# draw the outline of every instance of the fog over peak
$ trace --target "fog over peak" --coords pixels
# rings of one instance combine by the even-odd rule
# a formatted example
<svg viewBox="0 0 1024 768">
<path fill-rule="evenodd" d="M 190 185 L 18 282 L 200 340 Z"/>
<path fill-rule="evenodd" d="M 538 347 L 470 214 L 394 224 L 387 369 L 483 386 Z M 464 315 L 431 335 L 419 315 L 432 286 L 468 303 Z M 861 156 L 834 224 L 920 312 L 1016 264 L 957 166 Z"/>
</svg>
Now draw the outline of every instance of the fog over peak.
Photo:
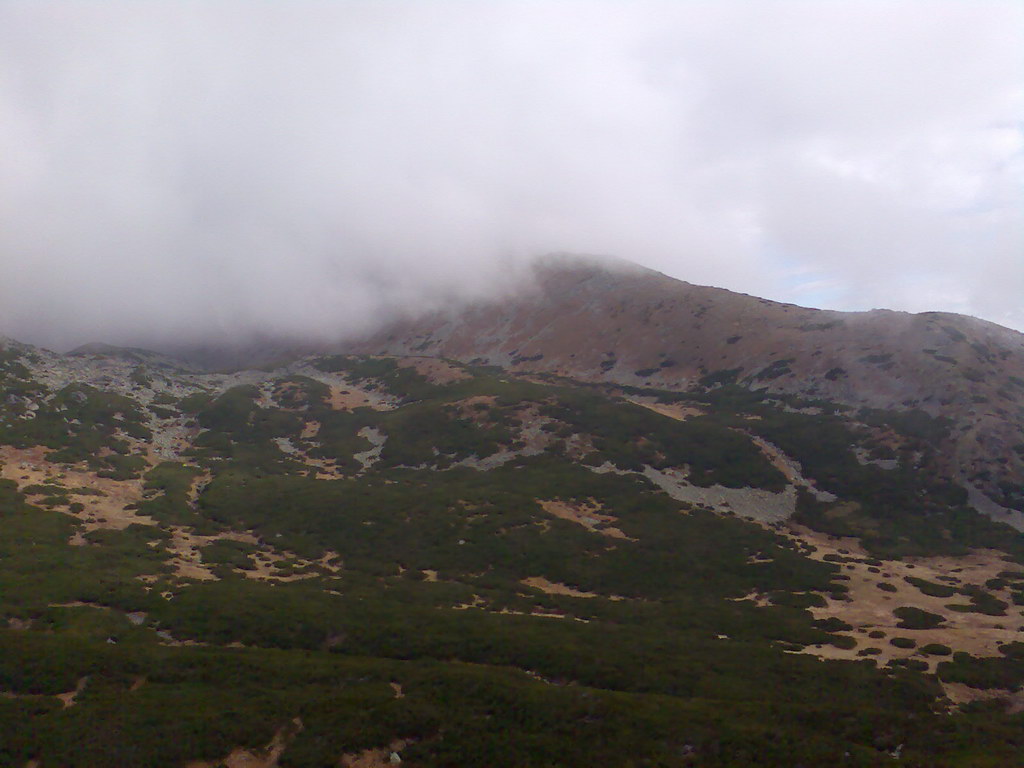
<svg viewBox="0 0 1024 768">
<path fill-rule="evenodd" d="M 382 318 L 509 290 L 525 278 L 524 264 L 538 254 L 560 251 L 614 254 L 686 280 L 813 306 L 957 311 L 1024 329 L 1024 200 L 1024 10 L 1017 2 L 594 2 L 96 3 L 6 0 L 0 6 L 0 334 L 63 348 L 90 341 L 136 344 L 227 339 L 253 334 L 326 339 L 370 327 Z"/>
</svg>

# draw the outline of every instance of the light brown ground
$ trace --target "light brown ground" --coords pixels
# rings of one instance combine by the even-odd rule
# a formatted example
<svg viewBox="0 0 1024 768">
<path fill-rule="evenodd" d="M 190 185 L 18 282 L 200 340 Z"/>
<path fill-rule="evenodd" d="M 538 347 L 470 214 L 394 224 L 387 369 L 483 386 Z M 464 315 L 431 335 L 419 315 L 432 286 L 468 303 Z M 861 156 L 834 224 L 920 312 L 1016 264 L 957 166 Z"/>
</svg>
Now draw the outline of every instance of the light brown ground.
<svg viewBox="0 0 1024 768">
<path fill-rule="evenodd" d="M 71 691 L 59 694 L 56 697 L 62 701 L 64 708 L 72 707 L 76 702 L 77 695 L 80 695 L 85 688 L 88 682 L 88 676 L 85 676 L 78 679 L 75 689 Z"/>
<path fill-rule="evenodd" d="M 545 611 L 538 607 L 536 607 L 529 612 L 520 611 L 504 608 L 495 613 L 503 615 L 515 615 L 557 619 L 561 620 L 570 619 L 582 623 L 589 623 L 589 620 L 554 611 Z"/>
<path fill-rule="evenodd" d="M 970 702 L 1001 699 L 1007 703 L 1006 712 L 1012 714 L 1024 712 L 1024 689 L 1013 692 L 999 689 L 989 689 L 985 690 L 973 688 L 964 684 L 956 683 L 943 683 L 945 694 L 956 707 Z"/>
<path fill-rule="evenodd" d="M 300 718 L 296 717 L 277 731 L 265 748 L 254 750 L 242 748 L 234 749 L 224 760 L 212 761 L 192 761 L 186 764 L 186 768 L 218 768 L 223 765 L 227 768 L 277 768 L 280 757 L 298 732 L 303 731 L 303 724 Z"/>
<path fill-rule="evenodd" d="M 771 603 L 767 596 L 754 590 L 750 592 L 746 595 L 740 598 L 728 598 L 731 600 L 737 602 L 749 601 L 760 607 L 764 607 L 770 605 Z"/>
<path fill-rule="evenodd" d="M 637 398 L 626 398 L 627 401 L 639 406 L 646 408 L 659 414 L 679 421 L 683 421 L 696 416 L 705 415 L 705 410 L 691 405 L 674 404 L 662 403 L 652 398 L 635 397 Z"/>
<path fill-rule="evenodd" d="M 519 582 L 525 585 L 539 590 L 548 594 L 568 596 L 582 598 L 591 598 L 600 597 L 597 593 L 586 591 L 581 591 L 560 583 L 552 582 L 543 577 L 529 577 Z"/>
<path fill-rule="evenodd" d="M 253 534 L 245 532 L 229 532 L 206 536 L 196 534 L 184 527 L 174 525 L 171 529 L 172 537 L 167 549 L 172 553 L 171 565 L 177 577 L 199 580 L 217 580 L 207 564 L 202 563 L 200 549 L 218 540 L 231 540 L 259 546 L 259 540 Z M 317 568 L 336 573 L 342 569 L 336 553 L 328 552 L 318 560 L 312 561 L 295 557 L 287 553 L 277 552 L 264 545 L 252 555 L 254 568 L 241 571 L 247 578 L 266 581 L 287 582 L 316 578 L 320 573 L 315 570 L 299 573 L 280 573 L 275 564 L 285 559 L 295 559 L 296 569 Z"/>
<path fill-rule="evenodd" d="M 399 753 L 408 744 L 408 740 L 395 740 L 385 747 L 381 748 L 364 750 L 358 753 L 351 753 L 343 754 L 340 759 L 340 765 L 346 768 L 391 768 L 390 756 L 392 752 Z"/>
<path fill-rule="evenodd" d="M 582 526 L 589 531 L 613 538 L 633 540 L 618 528 L 608 525 L 618 521 L 617 517 L 600 513 L 601 505 L 592 499 L 586 503 L 571 503 L 558 500 L 538 500 L 537 502 L 545 512 L 553 516 Z"/>
<path fill-rule="evenodd" d="M 330 387 L 329 404 L 333 410 L 351 411 L 360 407 L 367 407 L 377 410 L 388 410 L 392 408 L 385 397 L 375 392 L 361 389 L 355 385 L 347 384 L 341 387 L 335 386 Z"/>
<path fill-rule="evenodd" d="M 117 480 L 99 477 L 92 471 L 48 462 L 44 457 L 51 450 L 41 446 L 23 449 L 0 445 L 0 477 L 15 481 L 20 489 L 37 484 L 56 484 L 69 489 L 85 487 L 103 492 L 102 496 L 72 495 L 72 500 L 83 504 L 84 510 L 79 513 L 72 513 L 65 507 L 59 510 L 83 522 L 83 527 L 72 539 L 72 544 L 85 544 L 80 534 L 98 529 L 122 529 L 134 524 L 155 525 L 157 521 L 147 516 L 139 515 L 124 506 L 137 503 L 143 496 L 143 480 Z M 31 496 L 28 501 L 37 500 L 42 496 Z"/>
<path fill-rule="evenodd" d="M 64 708 L 74 706 L 76 697 L 84 690 L 88 682 L 88 676 L 83 676 L 78 681 L 74 690 L 53 695 L 62 702 Z M 0 690 L 0 697 L 11 699 L 16 699 L 31 696 L 35 694 L 21 694 Z"/>
<path fill-rule="evenodd" d="M 883 560 L 878 573 L 871 573 L 865 563 L 842 563 L 842 572 L 851 578 L 844 583 L 849 587 L 849 601 L 834 600 L 826 595 L 827 607 L 810 609 L 815 618 L 836 617 L 854 626 L 853 632 L 839 633 L 854 636 L 858 645 L 849 651 L 830 646 L 809 646 L 802 651 L 824 658 L 858 659 L 857 651 L 866 648 L 879 648 L 881 653 L 870 657 L 882 665 L 894 658 L 912 657 L 928 662 L 932 671 L 940 661 L 950 658 L 918 654 L 916 648 L 901 649 L 889 644 L 892 637 L 908 637 L 917 641 L 918 647 L 931 643 L 939 643 L 975 656 L 1000 656 L 998 644 L 1020 640 L 1024 622 L 1021 607 L 1013 605 L 1007 590 L 987 590 L 1009 605 L 1006 616 L 989 616 L 977 613 L 963 613 L 945 608 L 950 604 L 966 604 L 968 599 L 961 595 L 945 598 L 925 595 L 916 587 L 903 580 L 906 575 L 954 587 L 973 585 L 980 586 L 1003 570 L 1013 569 L 1013 565 L 1002 559 L 1003 553 L 992 550 L 977 550 L 964 557 L 908 558 L 902 561 Z M 829 553 L 863 558 L 867 556 L 857 540 L 833 537 L 793 525 L 787 534 L 818 548 L 810 557 L 820 561 Z M 927 630 L 900 629 L 892 610 L 904 606 L 913 606 L 945 617 L 945 626 Z M 866 634 L 872 630 L 885 631 L 885 638 L 870 639 Z M 897 591 L 889 592 L 877 588 L 879 583 L 891 584 Z M 954 577 L 955 583 L 938 577 Z"/>
<path fill-rule="evenodd" d="M 616 601 L 626 599 L 619 595 L 603 596 L 593 592 L 587 591 L 582 591 L 561 583 L 552 582 L 543 577 L 529 577 L 519 582 L 525 585 L 539 590 L 547 594 L 567 596 L 581 598 L 589 598 L 604 597 L 609 600 Z"/>
<path fill-rule="evenodd" d="M 451 383 L 470 378 L 469 374 L 463 369 L 440 358 L 416 357 L 407 357 L 396 360 L 397 365 L 402 368 L 412 368 L 431 383 L 442 385 Z"/>
<path fill-rule="evenodd" d="M 210 536 L 197 535 L 184 526 L 171 526 L 172 540 L 166 545 L 172 556 L 171 564 L 175 571 L 175 576 L 199 580 L 216 580 L 208 565 L 202 563 L 199 549 L 219 539 L 232 540 L 256 545 L 259 541 L 252 534 L 232 532 Z"/>
<path fill-rule="evenodd" d="M 468 419 L 477 424 L 483 424 L 488 422 L 490 418 L 489 409 L 495 405 L 497 401 L 497 397 L 492 395 L 478 395 L 453 402 L 450 405 L 457 409 L 458 413 L 461 418 Z M 486 406 L 486 408 L 479 408 L 480 405 Z"/>
</svg>

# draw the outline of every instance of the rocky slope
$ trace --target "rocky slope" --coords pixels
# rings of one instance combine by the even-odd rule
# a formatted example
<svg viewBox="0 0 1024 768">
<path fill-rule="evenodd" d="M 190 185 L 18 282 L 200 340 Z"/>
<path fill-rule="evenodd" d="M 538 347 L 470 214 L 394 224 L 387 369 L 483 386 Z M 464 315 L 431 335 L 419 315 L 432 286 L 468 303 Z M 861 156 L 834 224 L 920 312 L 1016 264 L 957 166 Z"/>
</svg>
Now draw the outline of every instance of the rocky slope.
<svg viewBox="0 0 1024 768">
<path fill-rule="evenodd" d="M 969 488 L 976 508 L 1022 525 L 1024 499 L 1024 334 L 975 318 L 939 312 L 912 314 L 885 310 L 851 313 L 811 309 L 683 282 L 633 265 L 557 257 L 538 263 L 535 289 L 519 297 L 403 320 L 371 336 L 344 343 L 342 351 L 379 354 L 435 356 L 498 366 L 517 372 L 539 371 L 574 379 L 682 391 L 706 382 L 735 382 L 754 389 L 825 399 L 857 407 L 922 411 L 951 421 L 946 447 L 946 471 Z"/>
</svg>

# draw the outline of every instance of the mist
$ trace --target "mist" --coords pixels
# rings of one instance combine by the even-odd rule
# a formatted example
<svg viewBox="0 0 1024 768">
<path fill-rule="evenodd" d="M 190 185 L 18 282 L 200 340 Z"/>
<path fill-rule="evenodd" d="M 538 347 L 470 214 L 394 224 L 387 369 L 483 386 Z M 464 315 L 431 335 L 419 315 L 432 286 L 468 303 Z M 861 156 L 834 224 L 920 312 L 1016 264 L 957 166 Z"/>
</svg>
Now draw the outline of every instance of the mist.
<svg viewBox="0 0 1024 768">
<path fill-rule="evenodd" d="M 0 334 L 61 349 L 91 341 L 140 345 L 231 340 L 253 334 L 327 340 L 362 331 L 393 316 L 499 294 L 527 281 L 529 259 L 550 252 L 611 254 L 686 280 L 810 306 L 960 311 L 1024 330 L 1024 7 L 1015 2 L 598 2 L 16 2 L 0 0 Z"/>
</svg>

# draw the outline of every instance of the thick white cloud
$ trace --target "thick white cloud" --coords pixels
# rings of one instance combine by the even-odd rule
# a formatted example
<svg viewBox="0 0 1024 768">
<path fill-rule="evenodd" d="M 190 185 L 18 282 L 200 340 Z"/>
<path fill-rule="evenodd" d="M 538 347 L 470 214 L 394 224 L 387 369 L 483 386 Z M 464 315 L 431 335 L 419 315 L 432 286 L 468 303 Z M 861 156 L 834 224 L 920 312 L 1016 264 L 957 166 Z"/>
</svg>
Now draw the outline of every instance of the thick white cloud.
<svg viewBox="0 0 1024 768">
<path fill-rule="evenodd" d="M 0 333 L 57 344 L 262 332 L 329 335 L 363 325 L 396 307 L 428 306 L 505 287 L 516 259 L 550 250 L 616 254 L 684 279 L 787 300 L 844 309 L 879 307 L 958 310 L 1024 329 L 1024 153 L 1024 7 L 1015 2 L 643 2 L 143 3 L 6 1 L 0 13 Z"/>
</svg>

